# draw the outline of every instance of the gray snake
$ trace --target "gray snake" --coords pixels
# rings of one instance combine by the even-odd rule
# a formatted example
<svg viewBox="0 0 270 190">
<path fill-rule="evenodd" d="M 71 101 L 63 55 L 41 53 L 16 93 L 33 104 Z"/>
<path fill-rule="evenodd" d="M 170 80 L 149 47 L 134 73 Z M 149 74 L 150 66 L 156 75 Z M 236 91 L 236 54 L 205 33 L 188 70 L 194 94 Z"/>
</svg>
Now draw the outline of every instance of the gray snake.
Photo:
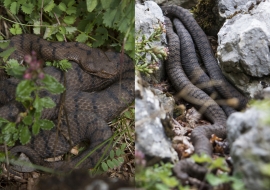
<svg viewBox="0 0 270 190">
<path fill-rule="evenodd" d="M 226 138 L 226 115 L 216 102 L 200 89 L 193 85 L 190 81 L 197 77 L 195 84 L 209 82 L 209 78 L 213 81 L 218 81 L 219 84 L 214 85 L 215 90 L 224 98 L 237 98 L 239 102 L 238 109 L 244 108 L 248 100 L 230 84 L 224 77 L 212 52 L 211 47 L 205 34 L 188 11 L 178 6 L 166 6 L 161 8 L 165 15 L 173 19 L 175 17 L 174 24 L 179 35 L 174 33 L 171 21 L 167 18 L 165 18 L 169 52 L 170 52 L 166 65 L 166 69 L 170 80 L 175 88 L 180 94 L 183 99 L 194 104 L 196 108 L 201 109 L 203 108 L 203 115 L 213 124 L 198 127 L 193 130 L 191 134 L 191 139 L 195 149 L 195 153 L 202 154 L 202 153 L 212 156 L 212 147 L 209 140 L 212 134 L 216 134 L 220 138 Z M 192 163 L 188 158 L 177 163 L 174 168 L 174 172 L 181 180 L 185 180 L 190 176 L 196 177 L 202 180 L 207 170 L 203 167 Z M 194 48 L 193 40 L 199 50 L 201 56 L 209 77 L 200 70 L 196 70 L 199 66 L 194 59 L 196 59 Z M 187 40 L 187 32 L 191 35 L 192 39 Z M 230 114 L 233 110 L 229 108 L 226 113 Z M 210 94 L 214 91 L 212 86 L 210 88 Z M 186 65 L 181 65 L 182 60 Z M 187 31 L 182 28 L 184 26 L 187 30 Z"/>
<path fill-rule="evenodd" d="M 13 147 L 10 151 L 14 154 L 21 152 L 26 154 L 32 163 L 59 170 L 74 168 L 83 158 L 87 158 L 77 168 L 90 168 L 94 166 L 104 152 L 106 144 L 97 149 L 91 156 L 85 157 L 98 145 L 112 136 L 111 130 L 107 123 L 120 114 L 134 99 L 134 66 L 133 62 L 127 55 L 111 51 L 104 52 L 99 49 L 92 48 L 80 43 L 71 42 L 67 43 L 51 42 L 46 41 L 34 35 L 24 34 L 12 38 L 9 47 L 16 47 L 16 51 L 10 57 L 20 60 L 24 55 L 28 54 L 33 50 L 37 51 L 38 56 L 46 60 L 51 60 L 68 59 L 77 63 L 72 62 L 72 68 L 66 74 L 66 88 L 64 105 L 68 119 L 68 125 L 66 119 L 61 120 L 60 131 L 55 126 L 51 131 L 43 130 L 36 136 L 32 137 L 31 141 L 27 144 Z M 15 91 L 18 80 L 14 78 L 10 78 L 5 80 L 0 81 L 0 116 L 13 121 L 17 118 L 18 113 L 24 111 L 23 107 L 18 103 L 14 101 Z M 45 162 L 45 158 L 53 157 L 67 153 L 71 148 L 84 140 L 90 141 L 90 146 L 77 156 L 68 161 Z M 57 117 L 60 105 L 60 95 L 53 95 L 43 90 L 41 97 L 48 96 L 52 98 L 57 104 L 56 108 L 46 109 L 42 112 L 42 118 L 51 119 L 57 123 Z M 62 83 L 64 83 L 64 77 L 63 72 L 53 67 L 45 67 L 43 71 L 53 76 Z M 68 127 L 70 127 L 70 132 L 69 134 Z"/>
</svg>

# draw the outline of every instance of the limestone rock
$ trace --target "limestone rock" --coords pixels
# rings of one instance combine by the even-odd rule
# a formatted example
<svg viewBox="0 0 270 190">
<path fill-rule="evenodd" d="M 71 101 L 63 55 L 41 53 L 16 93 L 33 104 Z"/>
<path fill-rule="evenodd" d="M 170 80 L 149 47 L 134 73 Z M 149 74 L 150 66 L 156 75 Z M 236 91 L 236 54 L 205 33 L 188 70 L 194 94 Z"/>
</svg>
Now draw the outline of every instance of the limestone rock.
<svg viewBox="0 0 270 190">
<path fill-rule="evenodd" d="M 153 92 L 150 87 L 145 87 L 142 83 L 142 79 L 136 75 L 135 81 L 135 90 L 136 94 L 135 105 L 135 111 L 136 139 L 135 146 L 136 150 L 143 152 L 145 155 L 149 156 L 158 160 L 169 160 L 174 162 L 178 160 L 177 154 L 172 147 L 171 142 L 165 134 L 163 126 L 161 120 L 166 118 L 166 112 L 163 106 L 160 102 L 158 98 Z M 168 96 L 166 102 L 172 102 L 168 104 L 174 105 L 174 99 Z M 169 112 L 171 112 L 173 108 L 173 105 L 171 109 Z M 163 102 L 165 98 L 163 95 Z"/>
<path fill-rule="evenodd" d="M 227 121 L 228 135 L 228 139 L 231 145 L 231 154 L 233 162 L 234 168 L 234 173 L 241 174 L 247 189 L 250 190 L 258 189 L 263 190 L 268 190 L 270 186 L 269 175 L 264 174 L 263 169 L 266 165 L 270 163 L 270 126 L 269 122 L 265 124 L 262 120 L 270 116 L 254 108 L 242 113 L 238 112 L 233 114 L 229 117 Z"/>
<path fill-rule="evenodd" d="M 259 2 L 263 0 L 218 0 L 219 11 L 221 16 L 224 17 L 228 17 L 236 13 L 237 12 L 246 12 L 253 6 Z"/>
<path fill-rule="evenodd" d="M 242 13 L 237 14 L 230 19 L 227 19 L 218 34 L 218 42 L 219 44 L 217 54 L 219 62 L 224 74 L 241 90 L 252 97 L 261 89 L 260 82 L 263 81 L 270 84 L 270 54 L 269 50 L 270 44 L 270 15 L 267 13 L 270 9 L 270 3 L 268 0 L 257 5 L 246 14 Z"/>
</svg>

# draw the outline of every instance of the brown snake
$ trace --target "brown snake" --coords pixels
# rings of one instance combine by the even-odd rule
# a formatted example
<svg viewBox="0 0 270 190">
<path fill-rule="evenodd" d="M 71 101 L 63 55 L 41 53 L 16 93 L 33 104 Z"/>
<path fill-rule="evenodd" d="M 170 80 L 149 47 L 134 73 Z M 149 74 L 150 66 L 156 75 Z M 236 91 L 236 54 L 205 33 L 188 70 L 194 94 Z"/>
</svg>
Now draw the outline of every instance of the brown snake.
<svg viewBox="0 0 270 190">
<path fill-rule="evenodd" d="M 20 152 L 26 154 L 32 163 L 60 170 L 64 170 L 70 168 L 74 168 L 83 158 L 87 158 L 76 168 L 90 168 L 94 166 L 105 151 L 107 143 L 96 150 L 91 156 L 86 157 L 98 145 L 112 136 L 111 128 L 106 124 L 120 114 L 134 99 L 134 66 L 133 62 L 127 55 L 110 51 L 103 52 L 100 49 L 92 48 L 80 43 L 70 42 L 66 43 L 58 42 L 48 42 L 34 35 L 26 34 L 16 36 L 11 39 L 9 47 L 15 47 L 16 51 L 10 57 L 20 60 L 34 49 L 37 53 L 38 57 L 44 60 L 52 60 L 67 59 L 72 61 L 72 68 L 66 74 L 66 88 L 64 105 L 68 120 L 61 118 L 60 130 L 55 127 L 51 131 L 43 130 L 36 136 L 32 137 L 31 142 L 24 146 L 16 146 L 11 149 L 11 153 L 15 154 Z M 23 106 L 14 101 L 15 91 L 18 80 L 14 78 L 10 78 L 5 80 L 0 81 L 0 117 L 13 121 L 15 121 L 18 113 L 24 111 Z M 43 159 L 64 154 L 68 152 L 71 148 L 84 140 L 90 141 L 90 146 L 77 156 L 68 161 L 47 162 Z M 40 96 L 49 96 L 56 102 L 57 106 L 51 109 L 45 109 L 42 113 L 42 118 L 50 119 L 56 122 L 60 104 L 60 95 L 53 95 L 44 90 Z M 64 83 L 64 77 L 61 71 L 53 67 L 45 67 L 43 71 L 53 76 L 62 83 Z M 70 128 L 70 134 L 68 130 L 68 125 Z"/>
</svg>

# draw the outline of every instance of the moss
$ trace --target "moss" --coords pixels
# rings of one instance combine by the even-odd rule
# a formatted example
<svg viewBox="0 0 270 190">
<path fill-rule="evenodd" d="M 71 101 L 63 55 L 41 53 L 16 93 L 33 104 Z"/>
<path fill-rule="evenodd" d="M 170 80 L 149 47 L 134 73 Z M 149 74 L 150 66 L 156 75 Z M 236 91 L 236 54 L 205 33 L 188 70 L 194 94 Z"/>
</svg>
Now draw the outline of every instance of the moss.
<svg viewBox="0 0 270 190">
<path fill-rule="evenodd" d="M 216 0 L 199 0 L 197 4 L 192 10 L 192 12 L 196 20 L 201 27 L 205 32 L 208 35 L 212 35 L 216 36 L 219 30 L 223 24 L 224 23 L 224 19 L 220 19 L 216 3 Z"/>
</svg>

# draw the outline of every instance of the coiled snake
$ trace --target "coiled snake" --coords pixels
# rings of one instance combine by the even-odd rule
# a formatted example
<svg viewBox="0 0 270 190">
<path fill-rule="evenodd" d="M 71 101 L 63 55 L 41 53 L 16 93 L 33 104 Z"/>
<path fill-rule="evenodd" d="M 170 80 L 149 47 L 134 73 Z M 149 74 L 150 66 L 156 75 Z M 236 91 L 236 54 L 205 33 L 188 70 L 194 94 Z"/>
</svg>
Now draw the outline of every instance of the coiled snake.
<svg viewBox="0 0 270 190">
<path fill-rule="evenodd" d="M 107 123 L 120 114 L 134 99 L 134 66 L 133 62 L 127 55 L 110 51 L 103 52 L 99 49 L 89 47 L 83 44 L 75 42 L 49 42 L 44 40 L 37 36 L 29 34 L 15 36 L 11 39 L 9 47 L 15 47 L 16 51 L 10 57 L 20 60 L 34 49 L 37 53 L 38 57 L 44 60 L 52 60 L 67 59 L 72 61 L 72 68 L 66 74 L 66 88 L 64 105 L 68 120 L 62 119 L 60 129 L 54 127 L 51 131 L 43 130 L 36 136 L 32 137 L 31 142 L 24 146 L 15 146 L 10 151 L 14 154 L 21 152 L 27 155 L 32 163 L 60 170 L 74 168 L 81 161 L 83 162 L 76 168 L 90 168 L 94 166 L 100 158 L 105 149 L 106 144 L 97 149 L 91 156 L 86 156 L 98 145 L 112 136 L 111 130 Z M 18 113 L 24 111 L 22 106 L 14 101 L 15 91 L 18 80 L 14 78 L 10 78 L 5 80 L 0 81 L 0 117 L 13 121 L 15 121 Z M 68 161 L 46 162 L 45 158 L 53 157 L 67 153 L 72 147 L 84 140 L 90 141 L 90 146 L 77 156 Z M 56 122 L 60 105 L 60 95 L 53 95 L 45 91 L 41 92 L 42 97 L 47 96 L 51 97 L 57 104 L 56 108 L 46 109 L 42 112 L 42 118 L 50 119 Z M 45 67 L 43 71 L 53 76 L 62 83 L 64 83 L 64 77 L 61 71 L 53 67 Z M 67 130 L 69 125 L 70 131 Z"/>
<path fill-rule="evenodd" d="M 168 42 L 168 46 L 170 54 L 166 63 L 166 69 L 170 80 L 177 91 L 180 92 L 180 96 L 184 99 L 194 104 L 196 108 L 203 110 L 203 115 L 213 124 L 211 125 L 199 126 L 192 131 L 191 135 L 191 139 L 195 149 L 195 153 L 202 154 L 202 153 L 212 156 L 212 146 L 209 141 L 212 134 L 216 134 L 220 138 L 226 138 L 226 115 L 219 105 L 203 91 L 195 86 L 190 82 L 195 80 L 195 84 L 205 83 L 209 83 L 210 79 L 217 83 L 213 86 L 207 86 L 206 91 L 210 94 L 216 90 L 222 98 L 237 98 L 239 103 L 238 105 L 238 109 L 244 108 L 248 100 L 230 84 L 224 77 L 217 63 L 206 35 L 189 12 L 189 11 L 177 6 L 164 6 L 162 9 L 165 15 L 173 19 L 174 25 L 178 34 L 174 33 L 172 24 L 169 18 L 165 18 L 165 22 Z M 195 164 L 188 159 L 184 159 L 177 163 L 173 169 L 178 178 L 184 180 L 191 176 L 203 179 L 206 172 L 206 168 Z M 197 62 L 194 44 L 196 45 L 199 51 L 200 55 L 207 70 L 208 75 L 201 70 Z M 228 115 L 235 111 L 231 108 L 225 106 L 224 109 Z"/>
</svg>

